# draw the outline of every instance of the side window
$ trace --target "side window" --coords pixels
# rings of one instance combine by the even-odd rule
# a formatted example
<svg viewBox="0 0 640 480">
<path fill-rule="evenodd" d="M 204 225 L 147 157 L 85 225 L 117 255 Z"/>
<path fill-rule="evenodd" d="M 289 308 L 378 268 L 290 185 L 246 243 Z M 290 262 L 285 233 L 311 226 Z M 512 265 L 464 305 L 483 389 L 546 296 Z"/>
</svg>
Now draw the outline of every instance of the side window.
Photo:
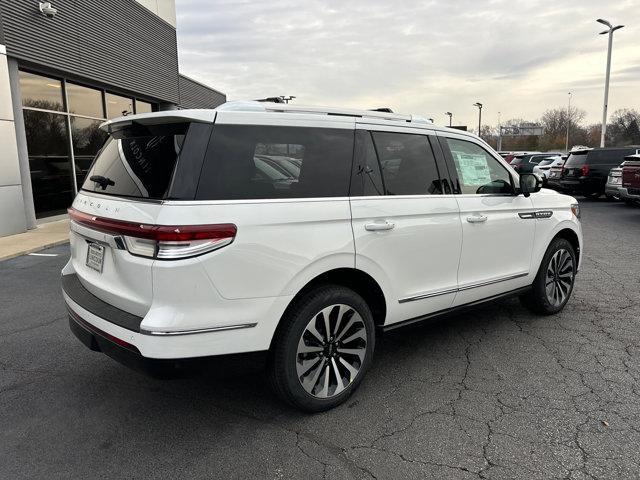
<svg viewBox="0 0 640 480">
<path fill-rule="evenodd" d="M 398 133 L 378 132 L 372 132 L 373 137 L 378 155 L 385 187 L 385 194 L 390 195 L 414 195 L 441 194 L 441 184 L 434 156 L 427 137 L 423 135 Z"/>
<path fill-rule="evenodd" d="M 206 200 L 255 199 L 322 197 L 340 197 L 348 195 L 353 149 L 353 130 L 295 127 L 229 125 L 215 125 L 200 178 L 196 198 Z"/>
<path fill-rule="evenodd" d="M 363 130 L 356 130 L 356 139 L 355 158 L 350 195 L 353 196 L 373 196 L 384 195 L 384 189 L 376 151 L 370 132 Z"/>
<path fill-rule="evenodd" d="M 451 138 L 447 138 L 447 143 L 451 152 L 458 176 L 462 194 L 511 194 L 513 190 L 510 174 L 494 157 L 481 147 L 471 142 Z"/>
</svg>

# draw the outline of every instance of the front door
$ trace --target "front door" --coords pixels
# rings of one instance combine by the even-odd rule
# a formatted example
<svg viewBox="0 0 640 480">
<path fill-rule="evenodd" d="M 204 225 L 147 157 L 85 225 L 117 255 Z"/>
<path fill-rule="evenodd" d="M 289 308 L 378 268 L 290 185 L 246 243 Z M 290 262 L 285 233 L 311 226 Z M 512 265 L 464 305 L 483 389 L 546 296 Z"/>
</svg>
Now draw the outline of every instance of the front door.
<svg viewBox="0 0 640 480">
<path fill-rule="evenodd" d="M 354 165 L 351 202 L 353 230 L 356 254 L 356 267 L 379 279 L 387 301 L 387 324 L 414 318 L 451 307 L 457 291 L 457 272 L 462 236 L 456 199 L 441 180 L 430 138 L 437 144 L 437 138 L 411 129 L 385 131 L 385 126 L 359 125 L 356 134 L 356 158 Z"/>
<path fill-rule="evenodd" d="M 457 177 L 460 193 L 457 197 L 463 234 L 463 243 L 458 272 L 458 292 L 454 305 L 461 305 L 503 293 L 530 284 L 531 254 L 533 250 L 536 222 L 528 213 L 532 213 L 532 202 L 530 198 L 514 194 L 515 185 L 510 173 L 500 160 L 481 144 L 468 137 L 446 134 L 440 135 L 441 145 Z"/>
</svg>

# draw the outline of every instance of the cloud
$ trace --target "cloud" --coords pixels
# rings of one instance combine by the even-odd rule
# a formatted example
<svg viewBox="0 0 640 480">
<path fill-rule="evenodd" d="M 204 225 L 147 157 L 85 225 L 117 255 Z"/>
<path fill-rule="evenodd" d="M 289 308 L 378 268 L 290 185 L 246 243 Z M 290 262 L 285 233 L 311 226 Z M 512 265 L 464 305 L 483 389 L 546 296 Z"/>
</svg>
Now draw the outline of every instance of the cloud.
<svg viewBox="0 0 640 480">
<path fill-rule="evenodd" d="M 453 111 L 455 123 L 475 125 L 474 101 L 484 102 L 483 117 L 496 124 L 499 110 L 503 119 L 514 117 L 538 118 L 545 109 L 565 104 L 567 90 L 575 90 L 574 102 L 588 112 L 588 120 L 598 120 L 606 41 L 594 19 L 603 16 L 601 1 L 589 0 L 562 2 L 547 0 L 520 2 L 501 0 L 478 1 L 464 0 L 397 1 L 369 0 L 295 2 L 283 0 L 239 1 L 177 0 L 178 38 L 181 71 L 227 93 L 229 99 L 250 99 L 283 94 L 296 95 L 298 103 L 335 105 L 368 108 L 388 105 L 396 110 L 432 116 L 444 123 L 444 111 Z M 610 107 L 640 107 L 640 96 L 634 94 L 640 86 L 640 52 L 635 46 L 640 26 L 640 11 L 632 0 L 606 6 L 606 14 L 612 21 L 623 20 L 629 25 L 616 33 Z"/>
</svg>

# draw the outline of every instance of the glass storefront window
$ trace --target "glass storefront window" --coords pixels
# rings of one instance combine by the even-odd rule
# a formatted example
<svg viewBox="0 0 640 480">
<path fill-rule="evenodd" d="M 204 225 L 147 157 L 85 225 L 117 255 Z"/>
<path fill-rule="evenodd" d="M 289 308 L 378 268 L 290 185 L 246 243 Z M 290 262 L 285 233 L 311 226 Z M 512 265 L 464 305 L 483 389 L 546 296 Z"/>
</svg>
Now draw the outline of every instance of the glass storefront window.
<svg viewBox="0 0 640 480">
<path fill-rule="evenodd" d="M 136 114 L 145 113 L 151 113 L 152 111 L 152 104 L 150 103 L 139 100 L 136 100 Z"/>
<path fill-rule="evenodd" d="M 95 156 L 102 147 L 107 138 L 108 134 L 98 128 L 102 121 L 76 117 L 71 117 L 72 144 L 74 155 L 77 183 L 78 187 L 82 184 Z"/>
<path fill-rule="evenodd" d="M 102 100 L 102 92 L 99 90 L 78 85 L 73 83 L 67 82 L 66 86 L 69 111 L 72 114 L 101 118 L 105 118 Z"/>
<path fill-rule="evenodd" d="M 28 107 L 59 111 L 63 111 L 64 107 L 63 99 L 62 82 L 59 80 L 22 71 L 19 71 L 19 80 L 23 106 Z"/>
<path fill-rule="evenodd" d="M 107 119 L 110 119 L 126 115 L 133 114 L 133 100 L 130 98 L 124 97 L 106 92 Z"/>
<path fill-rule="evenodd" d="M 24 119 L 36 216 L 41 217 L 64 213 L 73 200 L 74 191 L 73 187 L 72 168 L 68 147 L 68 136 L 65 115 L 29 110 L 24 110 Z"/>
<path fill-rule="evenodd" d="M 136 113 L 148 113 L 154 111 L 151 103 L 106 92 L 102 89 L 87 87 L 78 84 L 20 70 L 19 77 L 21 92 L 35 209 L 37 218 L 64 213 L 75 195 L 73 173 L 75 167 L 76 185 L 81 186 L 96 154 L 103 147 L 108 135 L 98 128 L 103 120 Z M 52 112 L 44 112 L 39 110 L 48 110 Z"/>
</svg>

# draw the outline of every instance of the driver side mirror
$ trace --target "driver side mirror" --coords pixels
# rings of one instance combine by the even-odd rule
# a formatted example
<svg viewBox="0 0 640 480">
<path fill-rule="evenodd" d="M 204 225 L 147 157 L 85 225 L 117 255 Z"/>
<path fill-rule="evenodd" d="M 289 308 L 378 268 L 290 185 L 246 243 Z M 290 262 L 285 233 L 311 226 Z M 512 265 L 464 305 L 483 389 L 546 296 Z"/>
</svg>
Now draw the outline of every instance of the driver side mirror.
<svg viewBox="0 0 640 480">
<path fill-rule="evenodd" d="M 543 183 L 542 178 L 537 175 L 533 173 L 524 173 L 520 175 L 519 183 L 520 185 L 520 191 L 525 197 L 529 197 L 531 193 L 535 193 L 540 191 L 542 187 Z"/>
</svg>

